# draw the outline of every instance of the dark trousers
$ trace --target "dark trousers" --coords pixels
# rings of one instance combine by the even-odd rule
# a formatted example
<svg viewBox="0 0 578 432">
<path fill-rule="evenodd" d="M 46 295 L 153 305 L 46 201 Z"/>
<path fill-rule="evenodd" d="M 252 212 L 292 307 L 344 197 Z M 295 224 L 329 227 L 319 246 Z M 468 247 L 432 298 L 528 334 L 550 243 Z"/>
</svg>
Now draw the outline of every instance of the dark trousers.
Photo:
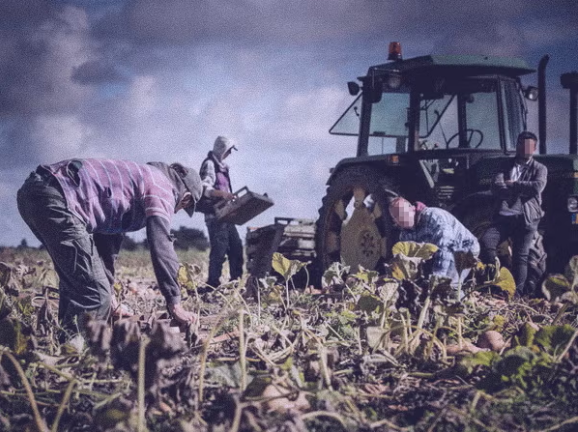
<svg viewBox="0 0 578 432">
<path fill-rule="evenodd" d="M 209 273 L 207 284 L 212 287 L 216 287 L 220 285 L 220 278 L 225 257 L 229 259 L 230 275 L 232 280 L 242 277 L 243 271 L 243 246 L 235 225 L 231 223 L 220 222 L 213 218 L 206 219 L 210 242 Z"/>
<path fill-rule="evenodd" d="M 59 319 L 65 331 L 74 334 L 83 328 L 83 321 L 87 314 L 96 319 L 107 319 L 110 311 L 111 293 L 111 286 L 114 279 L 114 259 L 117 255 L 111 252 L 113 248 L 117 252 L 120 245 L 119 236 L 94 235 L 88 232 L 84 223 L 67 208 L 66 201 L 56 180 L 47 174 L 33 172 L 18 192 L 17 199 L 19 212 L 36 237 L 40 240 L 52 258 L 59 280 Z"/>
<path fill-rule="evenodd" d="M 530 225 L 526 225 L 524 215 L 510 216 L 506 216 L 498 215 L 480 239 L 481 249 L 480 259 L 487 264 L 494 264 L 498 245 L 510 237 L 513 244 L 512 256 L 513 263 L 513 276 L 516 283 L 516 294 L 519 295 L 525 294 L 525 287 L 528 271 L 528 259 L 529 251 L 537 229 L 538 221 Z"/>
</svg>

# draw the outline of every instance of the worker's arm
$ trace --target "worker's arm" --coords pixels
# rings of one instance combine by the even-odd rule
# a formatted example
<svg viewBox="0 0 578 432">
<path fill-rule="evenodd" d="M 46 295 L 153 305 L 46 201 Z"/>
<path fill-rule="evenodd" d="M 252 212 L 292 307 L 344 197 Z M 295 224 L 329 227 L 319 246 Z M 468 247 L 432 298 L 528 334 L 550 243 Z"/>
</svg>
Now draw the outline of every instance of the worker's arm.
<svg viewBox="0 0 578 432">
<path fill-rule="evenodd" d="M 491 185 L 491 194 L 501 199 L 509 199 L 512 195 L 512 187 L 507 185 L 504 179 L 504 174 L 499 172 L 493 179 Z"/>
<path fill-rule="evenodd" d="M 454 251 L 458 249 L 456 239 L 459 235 L 456 231 L 456 219 L 450 214 L 440 209 L 432 209 L 422 216 L 423 219 L 420 224 L 425 234 L 424 236 L 428 243 L 434 244 L 439 248 L 432 258 L 433 262 L 432 273 L 437 276 L 451 278 L 454 265 Z"/>
<path fill-rule="evenodd" d="M 147 218 L 146 228 L 152 263 L 159 287 L 166 301 L 168 310 L 176 320 L 182 323 L 191 322 L 194 318 L 193 314 L 183 309 L 181 302 L 180 287 L 177 280 L 178 275 L 179 263 L 178 258 L 174 249 L 172 237 L 170 233 L 170 226 L 169 221 L 162 217 L 158 216 L 152 216 Z"/>
<path fill-rule="evenodd" d="M 536 174 L 533 180 L 527 181 L 517 181 L 513 183 L 514 192 L 520 195 L 528 197 L 539 196 L 545 188 L 547 181 L 547 168 L 542 165 L 538 165 Z"/>
</svg>

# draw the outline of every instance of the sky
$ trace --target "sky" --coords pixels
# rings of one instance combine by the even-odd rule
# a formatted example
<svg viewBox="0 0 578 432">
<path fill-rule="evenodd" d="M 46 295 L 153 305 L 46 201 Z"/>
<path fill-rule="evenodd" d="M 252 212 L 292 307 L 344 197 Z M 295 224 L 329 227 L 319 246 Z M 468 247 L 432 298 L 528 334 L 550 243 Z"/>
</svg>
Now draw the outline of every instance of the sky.
<svg viewBox="0 0 578 432">
<path fill-rule="evenodd" d="M 27 0 L 0 0 L 0 245 L 18 245 L 23 238 L 31 245 L 39 244 L 20 217 L 16 207 L 16 191 L 35 166 L 74 157 L 116 158 L 139 161 L 179 162 L 197 169 L 219 134 L 237 141 L 239 150 L 228 159 L 234 189 L 247 186 L 256 193 L 267 193 L 277 204 L 247 224 L 252 227 L 271 224 L 275 216 L 315 218 L 323 197 L 330 168 L 343 158 L 356 155 L 356 138 L 331 136 L 328 130 L 353 100 L 345 83 L 365 74 L 369 66 L 386 62 L 389 41 L 401 41 L 405 58 L 430 54 L 484 54 L 522 57 L 534 68 L 544 53 L 551 56 L 548 71 L 548 145 L 555 153 L 568 151 L 568 92 L 560 87 L 559 74 L 578 69 L 578 3 L 574 0 L 404 0 Z M 205 229 L 202 214 L 189 218 L 181 211 L 173 221 L 174 229 L 183 226 Z M 530 126 L 535 125 L 535 110 L 531 108 Z M 537 84 L 533 74 L 525 84 Z M 241 237 L 245 236 L 247 226 L 240 226 Z"/>
</svg>

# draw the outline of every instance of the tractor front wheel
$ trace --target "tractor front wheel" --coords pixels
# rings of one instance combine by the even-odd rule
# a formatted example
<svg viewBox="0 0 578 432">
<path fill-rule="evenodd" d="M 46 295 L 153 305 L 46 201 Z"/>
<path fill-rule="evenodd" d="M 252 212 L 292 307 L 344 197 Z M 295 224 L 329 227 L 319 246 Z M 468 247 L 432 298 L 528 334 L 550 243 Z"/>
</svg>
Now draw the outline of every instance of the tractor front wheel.
<svg viewBox="0 0 578 432">
<path fill-rule="evenodd" d="M 316 247 L 319 266 L 322 272 L 333 262 L 340 262 L 350 267 L 351 272 L 355 272 L 359 267 L 380 270 L 392 246 L 391 240 L 392 224 L 388 209 L 388 197 L 393 195 L 389 181 L 376 170 L 359 166 L 345 169 L 331 181 L 319 212 L 316 230 Z"/>
</svg>

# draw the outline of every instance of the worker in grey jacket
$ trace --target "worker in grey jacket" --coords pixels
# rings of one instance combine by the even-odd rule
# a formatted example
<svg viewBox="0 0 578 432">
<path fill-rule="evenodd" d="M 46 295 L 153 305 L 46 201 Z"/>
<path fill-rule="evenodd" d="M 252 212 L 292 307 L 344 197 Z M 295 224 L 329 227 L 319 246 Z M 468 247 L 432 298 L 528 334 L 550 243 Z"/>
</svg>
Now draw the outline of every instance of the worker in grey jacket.
<svg viewBox="0 0 578 432">
<path fill-rule="evenodd" d="M 232 280 L 240 278 L 243 273 L 243 246 L 237 230 L 233 223 L 218 221 L 213 211 L 205 211 L 205 219 L 209 235 L 210 244 L 209 273 L 207 283 L 209 289 L 219 287 L 224 259 L 228 256 L 230 272 L 230 276 Z M 204 195 L 206 199 L 211 200 L 215 203 L 220 199 L 230 200 L 234 199 L 229 172 L 229 167 L 224 161 L 237 147 L 231 140 L 220 135 L 214 142 L 213 150 L 208 153 L 207 157 L 201 165 L 200 174 L 203 185 L 205 189 Z"/>
<path fill-rule="evenodd" d="M 513 274 L 516 284 L 516 295 L 524 294 L 528 270 L 528 259 L 529 251 L 543 213 L 541 206 L 541 194 L 547 184 L 547 168 L 532 157 L 536 149 L 537 141 L 536 135 L 530 132 L 522 132 L 518 137 L 515 158 L 505 163 L 493 180 L 491 190 L 493 195 L 499 199 L 499 206 L 491 225 L 481 238 L 482 253 L 481 258 L 483 262 L 490 264 L 495 263 L 497 246 L 506 239 L 511 238 L 513 243 Z"/>
</svg>

